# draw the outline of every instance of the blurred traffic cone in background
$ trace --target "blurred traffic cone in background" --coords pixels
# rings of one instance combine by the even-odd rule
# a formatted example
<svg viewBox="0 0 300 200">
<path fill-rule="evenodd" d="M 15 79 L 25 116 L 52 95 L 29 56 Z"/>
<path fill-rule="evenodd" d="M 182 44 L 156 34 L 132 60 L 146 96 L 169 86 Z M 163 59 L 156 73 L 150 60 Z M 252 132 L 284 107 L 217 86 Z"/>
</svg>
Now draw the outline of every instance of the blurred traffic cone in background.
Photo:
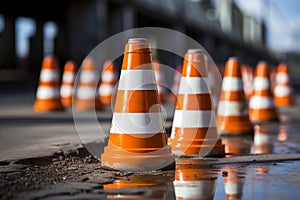
<svg viewBox="0 0 300 200">
<path fill-rule="evenodd" d="M 82 64 L 82 68 L 80 74 L 79 81 L 79 85 L 77 89 L 75 105 L 76 110 L 80 111 L 87 110 L 91 110 L 93 109 L 100 110 L 104 107 L 103 106 L 97 94 L 96 90 L 98 81 L 97 79 L 97 75 L 94 61 L 90 58 L 85 58 Z"/>
<path fill-rule="evenodd" d="M 70 106 L 72 105 L 73 91 L 74 83 L 76 75 L 77 68 L 74 62 L 70 61 L 69 61 L 65 64 L 64 69 L 64 71 L 62 79 L 62 82 L 60 90 L 62 104 L 66 107 Z"/>
<path fill-rule="evenodd" d="M 172 93 L 171 93 L 169 98 L 169 102 L 173 104 L 176 103 L 178 93 L 180 82 L 181 76 L 182 66 L 180 65 L 178 65 L 174 74 L 174 76 L 172 88 Z"/>
<path fill-rule="evenodd" d="M 270 71 L 270 77 L 271 91 L 274 92 L 274 89 L 276 81 L 276 77 L 277 69 L 275 67 L 271 67 L 269 71 Z"/>
<path fill-rule="evenodd" d="M 226 167 L 222 168 L 223 173 L 224 187 L 227 199 L 240 199 L 242 198 L 244 182 L 245 180 L 244 170 L 240 167 L 233 165 L 229 167 L 225 166 Z M 226 176 L 225 174 L 224 172 L 226 172 Z"/>
<path fill-rule="evenodd" d="M 162 103 L 166 101 L 167 91 L 165 87 L 166 85 L 165 81 L 165 77 L 162 69 L 161 68 L 161 67 L 158 61 L 154 61 L 153 64 L 157 86 L 159 98 Z"/>
<path fill-rule="evenodd" d="M 273 147 L 274 149 L 273 141 L 274 143 L 277 139 L 278 132 L 275 134 L 271 132 L 267 128 L 260 126 L 256 125 L 255 128 L 254 138 L 253 149 L 253 153 L 256 154 L 268 154 L 273 153 Z"/>
<path fill-rule="evenodd" d="M 98 91 L 100 100 L 103 104 L 107 104 L 105 105 L 111 104 L 113 93 L 113 91 L 115 87 L 118 80 L 118 75 L 116 67 L 112 61 L 107 61 L 104 63 L 102 75 L 101 76 L 101 80 Z"/>
<path fill-rule="evenodd" d="M 63 106 L 61 102 L 60 92 L 59 90 L 60 78 L 58 62 L 54 57 L 50 56 L 46 56 L 43 61 L 40 76 L 39 82 L 37 90 L 36 98 L 33 108 L 34 106 L 34 111 L 38 112 L 49 111 L 59 110 L 63 110 Z"/>
<path fill-rule="evenodd" d="M 254 123 L 259 123 L 271 121 L 278 121 L 278 118 L 276 110 L 274 104 L 273 96 L 271 91 L 271 87 L 269 77 L 269 73 L 268 66 L 266 62 L 260 61 L 262 62 L 259 62 L 256 68 L 254 82 L 254 87 L 253 94 L 250 99 L 249 104 L 249 114 L 250 120 Z"/>
<path fill-rule="evenodd" d="M 215 190 L 217 182 L 218 174 L 218 170 L 211 167 L 205 167 L 197 165 L 176 165 L 175 174 L 175 181 L 173 182 L 176 198 L 178 200 L 189 200 L 193 199 L 208 200 L 213 200 L 214 198 Z"/>
<path fill-rule="evenodd" d="M 249 100 L 253 92 L 253 74 L 254 76 L 253 70 L 250 66 L 246 65 L 242 65 L 241 67 L 241 71 L 243 84 L 243 88 L 246 99 Z"/>
<path fill-rule="evenodd" d="M 116 180 L 111 184 L 104 185 L 103 188 L 105 190 L 119 190 L 123 189 L 123 190 L 132 188 L 135 189 L 139 188 L 142 191 L 147 191 L 151 190 L 151 192 L 147 192 L 135 193 L 130 194 L 130 192 L 125 193 L 121 194 L 118 193 L 106 195 L 108 199 L 112 198 L 113 199 L 168 199 L 167 194 L 168 191 L 174 177 L 170 176 L 153 175 L 149 174 L 142 174 L 144 175 L 135 176 L 128 178 L 124 180 Z"/>
<path fill-rule="evenodd" d="M 165 128 L 158 97 L 155 76 L 152 64 L 150 46 L 147 40 L 142 38 L 129 39 L 126 45 L 116 100 L 110 132 L 108 144 L 105 148 L 104 152 L 101 156 L 101 162 L 102 166 L 124 171 L 147 171 L 167 168 L 174 165 L 175 158 L 171 151 L 171 149 L 167 144 Z"/>
<path fill-rule="evenodd" d="M 277 68 L 274 90 L 274 101 L 275 105 L 281 107 L 285 106 L 289 106 L 293 104 L 294 103 L 293 92 L 291 87 L 289 78 L 288 69 L 286 63 L 280 63 Z"/>
<path fill-rule="evenodd" d="M 246 134 L 253 133 L 253 127 L 249 119 L 248 112 L 248 106 L 245 97 L 243 89 L 243 84 L 241 74 L 240 64 L 237 58 L 230 57 L 226 64 L 222 86 L 222 89 L 218 106 L 217 115 L 217 126 L 220 133 L 224 135 L 224 134 L 231 135 Z"/>
<path fill-rule="evenodd" d="M 224 147 L 222 144 L 217 131 L 215 119 L 215 113 L 212 107 L 212 101 L 206 81 L 208 71 L 204 62 L 204 53 L 199 49 L 189 49 L 185 56 L 182 73 L 182 77 L 180 83 L 180 87 L 178 92 L 176 108 L 173 121 L 171 137 L 169 139 L 169 144 L 172 148 L 173 153 L 180 156 L 181 154 L 191 156 L 224 156 Z"/>
</svg>

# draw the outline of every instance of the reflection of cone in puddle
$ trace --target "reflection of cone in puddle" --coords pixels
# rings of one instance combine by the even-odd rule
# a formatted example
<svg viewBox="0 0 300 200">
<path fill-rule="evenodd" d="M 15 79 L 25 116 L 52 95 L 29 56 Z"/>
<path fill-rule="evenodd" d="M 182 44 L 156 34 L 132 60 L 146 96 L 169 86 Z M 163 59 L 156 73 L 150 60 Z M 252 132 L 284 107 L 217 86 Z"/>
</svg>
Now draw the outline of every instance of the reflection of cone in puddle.
<svg viewBox="0 0 300 200">
<path fill-rule="evenodd" d="M 224 181 L 224 186 L 227 200 L 228 199 L 240 199 L 242 198 L 245 176 L 242 171 L 241 167 L 238 167 L 233 166 L 229 167 L 224 167 L 222 170 L 227 172 L 227 175 L 223 177 Z"/>
<path fill-rule="evenodd" d="M 116 194 L 116 192 L 112 192 L 114 193 L 110 195 L 107 195 L 107 198 L 118 199 L 167 199 L 167 193 L 170 185 L 171 185 L 173 178 L 168 176 L 149 175 L 145 174 L 147 175 L 137 176 L 133 176 L 126 180 L 117 180 L 113 182 L 115 183 L 105 185 L 103 186 L 104 190 L 106 190 L 108 194 L 110 189 L 112 191 L 117 189 L 121 189 L 123 190 L 121 194 Z M 126 191 L 128 191 L 128 194 L 126 194 Z"/>
<path fill-rule="evenodd" d="M 101 77 L 101 80 L 98 91 L 100 100 L 103 104 L 110 104 L 112 100 L 113 90 L 118 80 L 118 76 L 116 67 L 112 61 L 107 61 L 104 63 L 103 70 Z"/>
<path fill-rule="evenodd" d="M 273 147 L 272 134 L 268 128 L 266 128 L 259 126 L 255 126 L 254 140 L 254 144 L 253 153 L 256 154 L 266 154 L 273 153 Z"/>
<path fill-rule="evenodd" d="M 250 66 L 246 65 L 242 65 L 241 70 L 243 83 L 243 87 L 246 99 L 249 100 L 253 92 L 253 70 Z"/>
<path fill-rule="evenodd" d="M 243 89 L 243 81 L 242 83 L 240 64 L 237 58 L 232 57 L 227 61 L 224 76 L 222 85 L 222 89 L 218 106 L 217 117 L 217 123 L 218 129 L 223 135 L 226 134 L 231 135 L 246 134 L 253 133 L 253 127 L 249 119 L 248 112 L 248 106 L 245 97 Z"/>
<path fill-rule="evenodd" d="M 176 102 L 179 88 L 181 76 L 182 67 L 180 64 L 176 69 L 175 74 L 174 72 L 174 76 L 172 88 L 172 93 L 170 95 L 169 99 L 170 103 L 174 103 Z"/>
<path fill-rule="evenodd" d="M 269 71 L 266 62 L 259 62 L 258 64 L 255 72 L 254 85 L 254 89 L 253 94 L 250 99 L 249 106 L 249 112 L 250 120 L 255 123 L 258 123 L 272 121 L 278 121 L 278 118 L 276 110 L 274 105 L 273 96 L 271 90 L 270 82 L 269 77 Z"/>
<path fill-rule="evenodd" d="M 99 99 L 97 95 L 96 89 L 98 80 L 97 81 L 96 73 L 97 75 L 94 61 L 90 58 L 85 58 L 82 64 L 82 68 L 80 74 L 79 85 L 77 90 L 76 97 L 75 108 L 80 111 L 87 110 L 91 110 L 93 109 L 100 110 L 104 107 L 103 106 Z"/>
<path fill-rule="evenodd" d="M 176 199 L 179 200 L 200 199 L 201 200 L 212 200 L 214 197 L 217 180 L 218 174 L 218 170 L 211 167 L 203 167 L 195 165 L 177 165 L 175 172 L 175 181 L 173 182 L 175 191 Z"/>
<path fill-rule="evenodd" d="M 294 102 L 293 94 L 291 86 L 289 80 L 290 82 L 289 78 L 287 65 L 284 63 L 280 63 L 277 68 L 274 90 L 274 102 L 276 106 L 280 106 L 281 107 L 285 106 L 289 106 L 293 104 Z"/>
<path fill-rule="evenodd" d="M 161 103 L 166 101 L 167 91 L 165 87 L 166 83 L 165 82 L 165 78 L 164 73 L 159 62 L 158 61 L 154 61 L 153 63 L 154 73 L 155 71 L 155 76 L 157 84 L 158 95 Z"/>
<path fill-rule="evenodd" d="M 108 145 L 105 147 L 104 152 L 101 156 L 101 164 L 107 167 L 127 171 L 146 171 L 164 168 L 174 163 L 174 157 L 169 146 L 167 146 L 166 134 L 163 123 L 163 119 L 161 109 L 158 98 L 155 77 L 151 62 L 151 55 L 150 46 L 147 40 L 142 38 L 129 39 L 126 45 L 122 68 L 114 110 Z"/>
<path fill-rule="evenodd" d="M 204 55 L 201 49 L 189 49 L 185 56 L 182 75 L 174 117 L 171 136 L 169 139 L 169 143 L 172 147 L 172 151 L 179 156 L 182 154 L 192 156 L 192 155 L 203 156 L 224 156 L 224 147 L 221 143 L 216 127 L 215 118 L 215 114 L 212 108 L 212 104 L 211 95 L 209 94 L 208 85 L 206 84 L 207 72 L 206 66 L 204 62 Z"/>
<path fill-rule="evenodd" d="M 247 138 L 241 137 L 226 137 L 222 138 L 222 142 L 225 146 L 225 153 L 228 154 L 227 157 L 231 157 L 233 155 L 239 155 L 248 154 L 250 153 L 252 141 L 250 141 L 250 138 L 246 137 Z"/>
<path fill-rule="evenodd" d="M 283 142 L 287 140 L 288 138 L 288 126 L 286 125 L 281 125 L 279 128 L 278 141 Z"/>
<path fill-rule="evenodd" d="M 64 72 L 63 74 L 61 88 L 60 87 L 61 100 L 63 104 L 65 107 L 70 106 L 72 105 L 73 91 L 74 83 L 76 75 L 76 72 L 77 68 L 74 62 L 70 61 L 67 61 L 64 67 Z"/>
<path fill-rule="evenodd" d="M 36 99 L 33 107 L 35 112 L 51 111 L 58 110 L 63 110 L 63 106 L 61 100 L 59 89 L 59 79 L 60 79 L 58 62 L 57 62 L 56 58 L 55 58 L 51 56 L 46 56 L 43 61 L 40 76 L 38 87 L 36 95 Z"/>
</svg>

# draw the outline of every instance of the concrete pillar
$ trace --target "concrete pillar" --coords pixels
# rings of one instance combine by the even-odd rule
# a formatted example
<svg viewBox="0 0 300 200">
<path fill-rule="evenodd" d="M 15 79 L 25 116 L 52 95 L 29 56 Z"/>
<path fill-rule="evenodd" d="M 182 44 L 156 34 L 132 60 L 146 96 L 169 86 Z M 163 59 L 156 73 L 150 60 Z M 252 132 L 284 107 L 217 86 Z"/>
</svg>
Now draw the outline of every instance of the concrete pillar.
<svg viewBox="0 0 300 200">
<path fill-rule="evenodd" d="M 122 15 L 123 25 L 123 30 L 127 30 L 131 29 L 135 27 L 135 18 L 134 9 L 132 5 L 125 5 L 122 10 L 122 13 L 123 17 Z"/>
<path fill-rule="evenodd" d="M 209 35 L 204 34 L 203 37 L 203 43 L 201 44 L 209 54 L 213 54 L 215 50 L 215 42 L 214 37 L 213 37 Z"/>
<path fill-rule="evenodd" d="M 15 63 L 16 57 L 15 38 L 15 18 L 9 17 L 4 16 L 4 19 L 5 27 L 2 33 L 0 33 L 0 68 L 16 68 L 16 61 Z"/>
<path fill-rule="evenodd" d="M 36 20 L 36 31 L 34 36 L 30 38 L 30 44 L 29 57 L 31 62 L 30 63 L 30 67 L 32 71 L 38 72 L 40 69 L 43 57 L 43 41 L 44 43 L 43 36 L 43 22 L 40 20 Z"/>
</svg>

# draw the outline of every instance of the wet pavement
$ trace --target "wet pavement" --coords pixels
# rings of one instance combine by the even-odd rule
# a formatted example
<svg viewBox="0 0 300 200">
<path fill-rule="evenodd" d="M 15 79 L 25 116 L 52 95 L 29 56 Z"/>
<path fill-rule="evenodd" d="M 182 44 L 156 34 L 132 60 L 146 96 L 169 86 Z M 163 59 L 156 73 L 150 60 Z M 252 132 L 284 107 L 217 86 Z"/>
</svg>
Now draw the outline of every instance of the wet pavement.
<svg viewBox="0 0 300 200">
<path fill-rule="evenodd" d="M 134 199 L 186 199 L 190 198 L 199 199 L 228 199 L 232 198 L 251 199 L 299 199 L 300 191 L 300 107 L 296 106 L 279 110 L 282 123 L 272 123 L 255 127 L 255 132 L 253 136 L 232 137 L 222 137 L 226 152 L 226 158 L 196 160 L 178 160 L 175 171 L 158 171 L 146 173 L 125 173 L 105 170 L 100 167 L 99 161 L 91 156 L 82 146 L 82 141 L 99 159 L 100 150 L 106 144 L 94 139 L 98 129 L 91 120 L 91 113 L 87 112 L 82 113 L 78 116 L 79 130 L 90 133 L 83 136 L 78 134 L 78 127 L 74 126 L 73 115 L 71 111 L 37 114 L 32 111 L 34 93 L 30 91 L 17 94 L 11 91 L 6 91 L 0 95 L 0 199 Z M 106 111 L 97 113 L 97 119 L 107 135 L 110 125 L 111 111 L 108 107 Z M 165 112 L 167 130 L 170 130 L 173 107 L 168 105 Z"/>
</svg>

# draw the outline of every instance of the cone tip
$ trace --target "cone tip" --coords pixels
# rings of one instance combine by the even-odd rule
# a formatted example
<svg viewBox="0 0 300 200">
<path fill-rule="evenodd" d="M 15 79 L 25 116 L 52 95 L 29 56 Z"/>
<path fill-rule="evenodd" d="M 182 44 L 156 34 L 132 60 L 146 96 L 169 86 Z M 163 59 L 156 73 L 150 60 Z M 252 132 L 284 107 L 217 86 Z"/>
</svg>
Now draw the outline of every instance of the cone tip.
<svg viewBox="0 0 300 200">
<path fill-rule="evenodd" d="M 128 40 L 128 44 L 144 44 L 149 43 L 147 39 L 145 38 L 131 38 Z"/>
<path fill-rule="evenodd" d="M 232 56 L 234 57 L 229 57 L 228 61 L 238 61 L 239 63 L 239 59 L 240 58 L 236 57 Z"/>
<path fill-rule="evenodd" d="M 190 54 L 199 53 L 203 53 L 203 50 L 201 49 L 188 49 L 187 53 Z"/>
</svg>

